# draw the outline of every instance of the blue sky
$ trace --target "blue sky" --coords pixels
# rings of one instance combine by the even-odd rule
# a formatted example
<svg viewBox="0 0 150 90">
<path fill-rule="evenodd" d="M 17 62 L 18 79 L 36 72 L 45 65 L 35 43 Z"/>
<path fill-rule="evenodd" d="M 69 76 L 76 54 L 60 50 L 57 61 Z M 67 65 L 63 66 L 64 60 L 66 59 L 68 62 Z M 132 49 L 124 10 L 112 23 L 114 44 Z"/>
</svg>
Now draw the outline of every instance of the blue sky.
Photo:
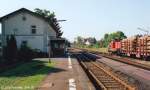
<svg viewBox="0 0 150 90">
<path fill-rule="evenodd" d="M 62 29 L 63 33 L 64 31 L 63 37 L 65 37 L 72 41 L 75 37 L 79 36 L 88 37 L 96 37 L 97 39 L 101 39 L 105 33 L 110 33 L 119 30 L 123 31 L 127 36 L 132 36 L 136 34 L 143 34 L 145 33 L 141 31 L 136 28 L 139 27 L 150 30 L 150 0 L 2 0 L 0 4 L 0 17 L 14 11 L 23 7 L 32 10 L 34 10 L 34 8 L 38 8 L 50 10 L 55 12 L 58 19 L 66 19 L 67 21 L 61 23 Z"/>
</svg>

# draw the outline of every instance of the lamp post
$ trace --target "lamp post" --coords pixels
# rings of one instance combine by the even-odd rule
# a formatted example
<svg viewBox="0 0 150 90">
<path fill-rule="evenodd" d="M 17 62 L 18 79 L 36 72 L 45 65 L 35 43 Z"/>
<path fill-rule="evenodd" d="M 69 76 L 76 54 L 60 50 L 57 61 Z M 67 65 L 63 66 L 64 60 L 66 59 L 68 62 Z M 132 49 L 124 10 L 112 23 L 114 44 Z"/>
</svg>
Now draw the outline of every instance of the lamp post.
<svg viewBox="0 0 150 90">
<path fill-rule="evenodd" d="M 51 63 L 51 41 L 49 37 L 49 63 Z"/>
<path fill-rule="evenodd" d="M 57 20 L 57 22 L 63 22 L 68 20 Z"/>
</svg>

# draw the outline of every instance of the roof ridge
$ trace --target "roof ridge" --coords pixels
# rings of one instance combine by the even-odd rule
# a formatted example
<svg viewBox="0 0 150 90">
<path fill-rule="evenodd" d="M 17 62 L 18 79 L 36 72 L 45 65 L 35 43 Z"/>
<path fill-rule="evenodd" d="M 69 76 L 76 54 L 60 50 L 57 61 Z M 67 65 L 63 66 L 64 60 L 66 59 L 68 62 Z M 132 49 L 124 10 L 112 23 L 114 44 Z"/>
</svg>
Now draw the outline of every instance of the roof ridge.
<svg viewBox="0 0 150 90">
<path fill-rule="evenodd" d="M 0 17 L 0 22 L 2 22 L 2 20 L 6 18 L 6 19 L 11 16 L 13 15 L 17 15 L 16 14 L 24 11 L 34 15 L 35 16 L 39 17 L 44 20 L 48 23 L 49 23 L 47 19 L 39 14 L 36 13 L 30 10 L 23 7 L 24 8 L 21 8 L 17 10 L 5 15 L 6 16 Z M 59 32 L 53 28 L 53 30 L 57 33 Z M 49 25 L 52 27 L 50 24 Z"/>
</svg>

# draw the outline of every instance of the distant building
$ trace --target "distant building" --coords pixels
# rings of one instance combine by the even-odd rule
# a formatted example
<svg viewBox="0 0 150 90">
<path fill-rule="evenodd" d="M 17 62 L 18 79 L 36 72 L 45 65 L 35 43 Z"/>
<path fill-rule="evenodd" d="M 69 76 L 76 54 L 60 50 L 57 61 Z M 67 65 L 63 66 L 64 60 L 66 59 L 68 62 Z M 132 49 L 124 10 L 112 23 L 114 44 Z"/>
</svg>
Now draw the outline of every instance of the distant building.
<svg viewBox="0 0 150 90">
<path fill-rule="evenodd" d="M 84 39 L 84 44 L 89 46 L 95 44 L 96 43 L 96 39 L 94 38 L 88 38 Z"/>
<path fill-rule="evenodd" d="M 89 46 L 90 45 L 92 44 L 88 41 L 90 40 L 85 40 L 85 44 Z"/>
<path fill-rule="evenodd" d="M 50 41 L 52 41 L 51 45 L 50 46 L 54 46 L 50 48 L 54 48 L 56 47 L 58 48 L 64 46 L 65 39 L 57 38 L 58 33 L 59 32 L 53 29 L 45 18 L 27 9 L 23 8 L 20 9 L 9 14 L 0 18 L 0 21 L 2 25 L 2 45 L 5 46 L 6 44 L 6 38 L 8 35 L 12 35 L 12 34 L 16 37 L 18 49 L 22 43 L 26 43 L 33 49 L 37 49 L 43 52 L 49 52 L 49 46 Z"/>
</svg>

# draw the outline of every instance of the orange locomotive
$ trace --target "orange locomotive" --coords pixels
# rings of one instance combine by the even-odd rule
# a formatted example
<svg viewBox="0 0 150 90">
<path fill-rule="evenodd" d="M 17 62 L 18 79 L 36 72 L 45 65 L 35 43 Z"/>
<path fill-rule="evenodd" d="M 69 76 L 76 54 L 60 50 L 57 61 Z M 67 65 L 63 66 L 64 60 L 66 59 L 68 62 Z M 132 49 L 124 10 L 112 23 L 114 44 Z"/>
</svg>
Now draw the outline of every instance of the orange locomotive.
<svg viewBox="0 0 150 90">
<path fill-rule="evenodd" d="M 119 40 L 114 40 L 110 42 L 108 49 L 109 52 L 113 54 L 118 54 L 118 56 L 121 52 L 121 41 Z"/>
</svg>

